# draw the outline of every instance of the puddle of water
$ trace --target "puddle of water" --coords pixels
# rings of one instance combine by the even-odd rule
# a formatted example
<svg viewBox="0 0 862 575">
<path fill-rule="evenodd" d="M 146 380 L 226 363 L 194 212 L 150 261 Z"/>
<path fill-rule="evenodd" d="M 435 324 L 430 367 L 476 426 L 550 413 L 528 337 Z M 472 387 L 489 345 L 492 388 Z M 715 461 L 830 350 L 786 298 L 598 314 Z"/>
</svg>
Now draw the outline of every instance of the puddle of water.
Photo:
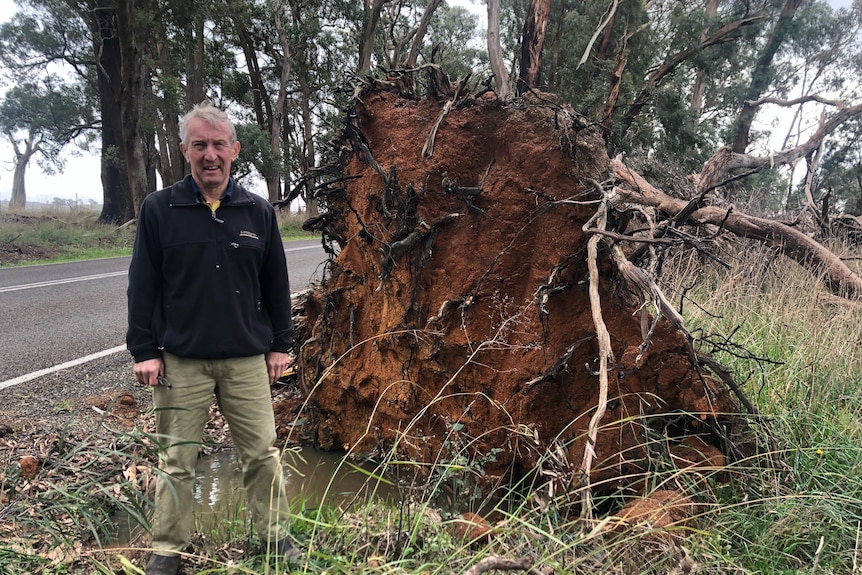
<svg viewBox="0 0 862 575">
<path fill-rule="evenodd" d="M 305 447 L 298 453 L 287 450 L 283 459 L 287 496 L 291 502 L 301 501 L 307 509 L 317 507 L 324 501 L 329 505 L 346 505 L 355 500 L 361 502 L 372 496 L 376 500 L 395 501 L 400 498 L 397 486 L 379 482 L 369 475 L 374 469 L 366 467 L 366 474 L 345 462 L 343 454 L 319 451 L 311 447 Z M 212 527 L 229 520 L 245 520 L 245 502 L 240 469 L 236 450 L 230 449 L 200 457 L 197 463 L 194 496 L 197 529 L 205 533 Z M 115 519 L 117 531 L 112 543 L 122 545 L 142 535 L 142 528 L 128 516 L 119 513 Z"/>
</svg>

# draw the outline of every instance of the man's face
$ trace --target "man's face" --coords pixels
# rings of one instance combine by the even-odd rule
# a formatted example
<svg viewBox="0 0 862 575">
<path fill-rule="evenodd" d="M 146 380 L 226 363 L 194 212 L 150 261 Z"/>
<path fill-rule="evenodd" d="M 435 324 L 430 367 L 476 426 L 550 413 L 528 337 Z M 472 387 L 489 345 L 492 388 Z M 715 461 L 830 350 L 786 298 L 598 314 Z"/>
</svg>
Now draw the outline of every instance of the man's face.
<svg viewBox="0 0 862 575">
<path fill-rule="evenodd" d="M 215 126 L 200 118 L 192 118 L 187 125 L 188 147 L 181 143 L 181 150 L 191 167 L 191 173 L 196 183 L 204 194 L 217 197 L 209 199 L 218 199 L 226 188 L 230 175 L 231 164 L 238 156 L 240 149 L 240 142 L 230 142 L 230 132 L 227 123 L 220 123 Z"/>
</svg>

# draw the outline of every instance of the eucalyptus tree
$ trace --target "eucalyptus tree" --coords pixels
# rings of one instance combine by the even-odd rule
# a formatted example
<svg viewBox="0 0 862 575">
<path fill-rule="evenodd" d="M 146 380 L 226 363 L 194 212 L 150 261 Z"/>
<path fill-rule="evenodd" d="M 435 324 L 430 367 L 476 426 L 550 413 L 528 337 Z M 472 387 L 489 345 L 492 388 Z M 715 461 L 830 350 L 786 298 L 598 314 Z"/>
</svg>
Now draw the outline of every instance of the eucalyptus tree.
<svg viewBox="0 0 862 575">
<path fill-rule="evenodd" d="M 61 153 L 67 145 L 77 143 L 83 148 L 87 146 L 90 132 L 96 127 L 92 115 L 92 108 L 86 97 L 86 90 L 80 85 L 64 83 L 53 76 L 39 82 L 26 81 L 11 88 L 0 101 L 0 130 L 12 147 L 14 154 L 13 186 L 9 208 L 14 209 L 24 209 L 26 204 L 25 178 L 27 167 L 34 158 L 45 173 L 63 172 L 65 163 Z"/>
<path fill-rule="evenodd" d="M 63 162 L 60 152 L 67 145 L 77 143 L 86 147 L 92 140 L 92 133 L 100 128 L 93 109 L 93 59 L 89 48 L 87 31 L 69 8 L 62 2 L 51 4 L 22 4 L 17 16 L 0 26 L 0 67 L 6 84 L 12 86 L 2 102 L 2 132 L 14 147 L 14 165 L 12 206 L 24 207 L 26 200 L 24 177 L 30 161 L 34 156 L 45 171 L 62 171 Z"/>
</svg>

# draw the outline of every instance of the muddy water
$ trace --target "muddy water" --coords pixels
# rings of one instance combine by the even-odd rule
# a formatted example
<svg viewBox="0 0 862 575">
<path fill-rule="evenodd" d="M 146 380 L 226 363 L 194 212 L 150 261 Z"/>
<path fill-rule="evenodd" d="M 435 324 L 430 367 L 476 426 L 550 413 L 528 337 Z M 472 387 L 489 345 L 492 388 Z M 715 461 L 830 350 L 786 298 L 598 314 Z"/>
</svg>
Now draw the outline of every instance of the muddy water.
<svg viewBox="0 0 862 575">
<path fill-rule="evenodd" d="M 305 508 L 314 508 L 323 503 L 330 505 L 347 505 L 355 500 L 360 503 L 370 497 L 380 500 L 396 501 L 400 495 L 394 485 L 380 482 L 369 476 L 374 468 L 366 467 L 364 472 L 344 461 L 343 454 L 319 451 L 305 446 L 300 452 L 288 451 L 283 456 L 285 480 L 288 495 L 293 507 L 300 504 Z M 239 464 L 236 451 L 231 449 L 200 457 L 197 464 L 194 493 L 196 525 L 199 532 L 206 533 L 229 521 L 244 521 L 246 517 L 246 508 Z M 114 539 L 115 544 L 126 544 L 143 534 L 143 529 L 126 516 L 116 517 L 117 533 Z"/>
</svg>

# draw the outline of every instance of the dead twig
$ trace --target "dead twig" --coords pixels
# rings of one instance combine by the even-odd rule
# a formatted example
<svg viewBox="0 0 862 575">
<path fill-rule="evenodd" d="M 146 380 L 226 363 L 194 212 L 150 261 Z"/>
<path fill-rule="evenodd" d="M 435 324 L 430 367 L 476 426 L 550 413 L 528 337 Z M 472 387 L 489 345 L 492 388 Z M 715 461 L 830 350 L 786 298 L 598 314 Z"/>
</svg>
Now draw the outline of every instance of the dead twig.
<svg viewBox="0 0 862 575">
<path fill-rule="evenodd" d="M 463 573 L 463 575 L 478 575 L 494 569 L 511 571 L 520 570 L 526 571 L 532 575 L 541 575 L 542 572 L 534 568 L 532 562 L 529 558 L 525 557 L 517 559 L 508 559 L 495 556 L 491 556 L 483 559 Z"/>
<path fill-rule="evenodd" d="M 455 102 L 455 97 L 446 102 L 430 132 L 428 137 L 422 150 L 422 157 L 430 158 L 433 154 L 435 141 L 437 132 L 444 118 L 448 114 Z"/>
</svg>

